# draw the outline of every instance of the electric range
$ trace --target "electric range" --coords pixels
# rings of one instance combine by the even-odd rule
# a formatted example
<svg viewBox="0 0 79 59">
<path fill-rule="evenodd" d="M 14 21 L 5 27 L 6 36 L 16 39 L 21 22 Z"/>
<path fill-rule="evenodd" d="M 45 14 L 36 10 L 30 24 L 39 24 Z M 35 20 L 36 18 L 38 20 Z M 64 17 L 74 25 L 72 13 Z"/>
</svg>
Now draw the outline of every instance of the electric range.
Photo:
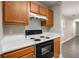
<svg viewBox="0 0 79 59">
<path fill-rule="evenodd" d="M 49 58 L 53 57 L 53 40 L 50 39 L 50 35 L 48 34 L 44 34 L 43 35 L 42 30 L 27 30 L 26 33 L 26 38 L 32 40 L 34 40 L 36 44 L 36 58 Z"/>
</svg>

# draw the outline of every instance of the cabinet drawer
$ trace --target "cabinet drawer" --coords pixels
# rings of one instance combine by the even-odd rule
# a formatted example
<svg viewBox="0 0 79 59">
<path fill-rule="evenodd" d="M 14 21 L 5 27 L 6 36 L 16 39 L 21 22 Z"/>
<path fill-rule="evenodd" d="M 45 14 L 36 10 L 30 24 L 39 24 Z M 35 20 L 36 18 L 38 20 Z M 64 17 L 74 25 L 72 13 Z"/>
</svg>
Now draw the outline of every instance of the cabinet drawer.
<svg viewBox="0 0 79 59">
<path fill-rule="evenodd" d="M 34 58 L 35 54 L 34 56 L 34 53 L 30 53 L 21 57 L 22 58 Z"/>
<path fill-rule="evenodd" d="M 13 52 L 8 53 L 3 55 L 3 57 L 12 58 L 17 58 L 24 55 L 29 53 L 33 51 L 34 51 L 34 46 L 30 46 L 32 47 L 27 47 Z"/>
</svg>

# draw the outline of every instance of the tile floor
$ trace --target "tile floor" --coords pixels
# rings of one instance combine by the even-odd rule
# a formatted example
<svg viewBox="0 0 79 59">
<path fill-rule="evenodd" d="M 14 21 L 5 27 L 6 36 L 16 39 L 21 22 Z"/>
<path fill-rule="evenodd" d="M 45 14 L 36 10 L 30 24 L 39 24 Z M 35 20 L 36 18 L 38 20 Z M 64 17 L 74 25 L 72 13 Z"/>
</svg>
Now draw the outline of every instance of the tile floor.
<svg viewBox="0 0 79 59">
<path fill-rule="evenodd" d="M 67 58 L 79 58 L 79 36 L 77 36 L 72 39 L 62 44 L 62 57 Z"/>
</svg>

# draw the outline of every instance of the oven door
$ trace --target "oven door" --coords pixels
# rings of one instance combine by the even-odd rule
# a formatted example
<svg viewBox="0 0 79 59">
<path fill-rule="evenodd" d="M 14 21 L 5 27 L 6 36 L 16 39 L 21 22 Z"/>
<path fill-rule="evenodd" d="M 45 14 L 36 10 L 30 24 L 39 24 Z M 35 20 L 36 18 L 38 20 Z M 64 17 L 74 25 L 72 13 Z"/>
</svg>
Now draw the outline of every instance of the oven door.
<svg viewBox="0 0 79 59">
<path fill-rule="evenodd" d="M 39 58 L 49 58 L 53 57 L 53 41 L 52 40 L 50 41 L 44 42 L 36 45 L 36 57 Z"/>
</svg>

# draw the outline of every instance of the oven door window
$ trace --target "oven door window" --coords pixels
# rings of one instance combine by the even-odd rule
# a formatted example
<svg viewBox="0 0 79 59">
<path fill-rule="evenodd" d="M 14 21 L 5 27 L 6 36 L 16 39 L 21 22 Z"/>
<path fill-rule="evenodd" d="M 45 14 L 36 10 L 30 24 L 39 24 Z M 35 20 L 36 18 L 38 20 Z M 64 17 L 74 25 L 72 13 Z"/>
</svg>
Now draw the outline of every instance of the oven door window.
<svg viewBox="0 0 79 59">
<path fill-rule="evenodd" d="M 51 45 L 47 45 L 47 46 L 41 48 L 41 55 L 47 54 L 48 53 L 51 51 Z"/>
</svg>

